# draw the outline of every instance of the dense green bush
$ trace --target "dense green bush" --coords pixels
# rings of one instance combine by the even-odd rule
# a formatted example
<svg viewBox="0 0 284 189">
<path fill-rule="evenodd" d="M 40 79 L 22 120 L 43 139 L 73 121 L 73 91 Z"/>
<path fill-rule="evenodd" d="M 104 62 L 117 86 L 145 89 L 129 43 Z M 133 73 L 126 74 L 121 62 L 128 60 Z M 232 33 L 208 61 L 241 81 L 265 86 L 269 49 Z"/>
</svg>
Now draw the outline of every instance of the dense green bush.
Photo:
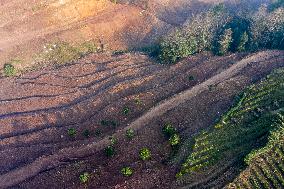
<svg viewBox="0 0 284 189">
<path fill-rule="evenodd" d="M 174 63 L 180 59 L 199 52 L 206 50 L 211 50 L 215 35 L 219 28 L 225 24 L 229 18 L 225 8 L 223 6 L 211 8 L 208 12 L 197 15 L 189 20 L 191 21 L 186 22 L 183 27 L 170 33 L 169 35 L 162 39 L 160 45 L 159 58 L 161 62 L 166 63 Z"/>
<path fill-rule="evenodd" d="M 262 48 L 275 49 L 284 49 L 284 8 L 279 8 L 273 11 L 274 12 L 269 12 L 266 7 L 261 7 L 252 17 L 252 23 L 250 33 L 251 31 L 252 40 L 252 44 L 253 50 L 262 49 Z"/>
<path fill-rule="evenodd" d="M 193 54 L 197 52 L 197 43 L 195 38 L 193 37 L 188 37 L 183 34 L 179 31 L 177 31 L 161 42 L 160 47 L 162 49 L 159 56 L 160 60 L 161 60 L 165 63 L 171 63 L 175 62 L 181 58 L 186 57 Z"/>
</svg>

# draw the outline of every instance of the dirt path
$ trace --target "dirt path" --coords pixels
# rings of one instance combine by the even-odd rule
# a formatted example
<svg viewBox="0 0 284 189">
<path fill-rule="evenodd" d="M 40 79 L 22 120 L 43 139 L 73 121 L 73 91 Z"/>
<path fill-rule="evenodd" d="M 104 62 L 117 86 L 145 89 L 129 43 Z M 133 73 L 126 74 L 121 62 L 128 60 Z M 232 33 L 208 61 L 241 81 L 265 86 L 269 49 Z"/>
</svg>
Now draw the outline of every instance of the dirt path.
<svg viewBox="0 0 284 189">
<path fill-rule="evenodd" d="M 257 62 L 270 59 L 279 56 L 279 57 L 283 57 L 283 53 L 281 52 L 276 53 L 272 52 L 263 52 L 252 56 L 237 63 L 232 66 L 228 69 L 215 76 L 196 86 L 173 97 L 162 102 L 156 106 L 148 112 L 130 124 L 129 128 L 130 127 L 134 129 L 138 129 L 142 126 L 147 124 L 153 119 L 162 115 L 168 111 L 184 103 L 189 99 L 194 96 L 196 96 L 202 92 L 209 89 L 207 88 L 210 86 L 215 85 L 234 76 L 239 73 L 247 66 L 254 63 L 256 64 Z"/>
<path fill-rule="evenodd" d="M 132 128 L 138 130 L 148 124 L 154 119 L 162 115 L 172 109 L 184 103 L 190 99 L 196 96 L 204 91 L 208 90 L 208 86 L 217 84 L 234 76 L 241 73 L 246 67 L 251 66 L 255 66 L 255 70 L 263 61 L 266 61 L 265 65 L 270 62 L 268 60 L 277 58 L 279 61 L 278 67 L 284 66 L 284 53 L 279 51 L 268 51 L 264 52 L 258 53 L 236 63 L 226 70 L 199 84 L 190 89 L 185 91 L 170 98 L 161 102 L 147 112 L 143 115 L 134 121 L 128 126 L 122 129 L 115 132 L 116 137 L 117 136 L 125 132 L 127 129 Z M 35 161 L 23 167 L 13 170 L 5 174 L 0 176 L 0 188 L 3 188 L 15 185 L 46 170 L 54 168 L 73 160 L 89 156 L 93 154 L 97 151 L 103 149 L 107 145 L 109 141 L 109 137 L 106 137 L 98 142 L 74 148 L 65 148 L 54 154 L 49 156 L 43 156 L 39 158 Z"/>
</svg>

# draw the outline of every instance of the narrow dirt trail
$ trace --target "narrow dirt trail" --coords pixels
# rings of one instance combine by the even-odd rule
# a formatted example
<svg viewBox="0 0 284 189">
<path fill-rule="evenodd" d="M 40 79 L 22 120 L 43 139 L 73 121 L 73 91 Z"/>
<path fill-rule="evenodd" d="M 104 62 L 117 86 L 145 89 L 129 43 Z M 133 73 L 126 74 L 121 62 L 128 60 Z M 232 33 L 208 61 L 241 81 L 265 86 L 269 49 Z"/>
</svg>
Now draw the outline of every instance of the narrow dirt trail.
<svg viewBox="0 0 284 189">
<path fill-rule="evenodd" d="M 171 97 L 161 102 L 147 112 L 143 115 L 131 123 L 126 127 L 115 132 L 113 136 L 118 136 L 123 133 L 130 128 L 138 130 L 148 124 L 154 119 L 164 114 L 170 110 L 175 108 L 201 93 L 204 91 L 208 90 L 208 86 L 215 85 L 242 73 L 246 67 L 254 66 L 254 69 L 258 69 L 258 66 L 265 64 L 270 71 L 274 67 L 284 67 L 284 53 L 280 51 L 267 51 L 255 54 L 236 63 L 229 68 L 222 72 L 203 82 L 185 91 Z M 49 169 L 52 169 L 61 165 L 77 159 L 90 156 L 96 152 L 96 151 L 101 150 L 107 145 L 109 141 L 109 137 L 106 137 L 101 140 L 97 142 L 82 146 L 74 148 L 75 147 L 61 149 L 59 152 L 49 156 L 43 156 L 39 158 L 33 162 L 25 166 L 11 171 L 7 173 L 0 176 L 0 188 L 3 188 L 15 185 L 20 183 L 27 179 L 37 175 L 40 173 Z M 277 59 L 277 64 L 273 66 L 269 64 L 271 59 Z"/>
</svg>

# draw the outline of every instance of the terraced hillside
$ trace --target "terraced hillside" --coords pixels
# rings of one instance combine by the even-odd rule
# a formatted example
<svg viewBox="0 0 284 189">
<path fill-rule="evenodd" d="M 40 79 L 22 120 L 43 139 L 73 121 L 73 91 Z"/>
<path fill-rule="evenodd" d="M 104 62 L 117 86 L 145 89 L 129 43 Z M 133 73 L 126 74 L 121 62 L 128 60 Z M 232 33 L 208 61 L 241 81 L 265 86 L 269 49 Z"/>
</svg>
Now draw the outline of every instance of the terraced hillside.
<svg viewBox="0 0 284 189">
<path fill-rule="evenodd" d="M 216 57 L 205 53 L 185 59 L 177 64 L 170 66 L 155 64 L 147 56 L 140 54 L 125 54 L 121 55 L 101 54 L 93 54 L 74 63 L 56 68 L 49 66 L 44 69 L 27 73 L 15 78 L 1 78 L 0 124 L 1 166 L 0 187 L 31 188 L 35 186 L 43 188 L 82 188 L 86 187 L 105 188 L 169 188 L 175 185 L 175 175 L 179 168 L 179 164 L 167 164 L 172 149 L 162 134 L 161 129 L 165 123 L 170 122 L 176 127 L 182 138 L 190 136 L 209 126 L 232 105 L 232 100 L 236 94 L 252 83 L 256 82 L 274 69 L 283 66 L 284 54 L 280 51 L 267 51 L 248 56 L 244 54 L 234 54 L 223 57 Z M 140 160 L 138 151 L 144 147 L 150 148 L 152 155 L 151 159 L 145 162 Z M 132 177 L 123 177 L 119 171 L 125 166 L 131 166 L 135 172 Z M 104 148 L 109 145 L 113 145 L 116 154 L 112 157 L 105 157 Z M 131 141 L 125 136 L 128 129 L 133 129 L 135 136 Z M 80 176 L 84 173 L 89 173 L 88 182 L 80 183 Z"/>
<path fill-rule="evenodd" d="M 284 184 L 284 173 L 283 175 L 284 169 L 283 136 L 283 128 L 284 124 L 283 113 L 279 112 L 278 115 L 278 119 L 275 120 L 274 125 L 275 129 L 271 132 L 268 143 L 265 147 L 253 152 L 249 157 L 247 161 L 249 167 L 240 174 L 240 175 L 233 183 L 229 184 L 227 188 L 283 188 Z"/>
<path fill-rule="evenodd" d="M 281 151 L 283 144 L 283 123 L 284 89 L 283 87 L 284 79 L 283 69 L 277 71 L 256 85 L 253 85 L 237 98 L 235 105 L 226 113 L 214 127 L 204 131 L 195 138 L 192 151 L 183 166 L 181 175 L 186 173 L 192 176 L 192 182 L 197 176 L 197 181 L 190 186 L 195 187 L 214 187 L 218 184 L 218 180 L 225 176 L 230 177 L 230 174 L 222 174 L 233 167 L 240 167 L 243 161 L 245 156 L 251 153 L 248 157 L 249 168 L 241 174 L 240 179 L 243 181 L 238 180 L 229 186 L 235 188 L 258 188 L 258 186 L 266 188 L 281 188 L 283 177 L 281 168 L 283 161 Z M 275 161 L 279 163 L 280 169 L 267 169 L 264 164 L 259 163 L 269 159 L 274 166 L 272 156 L 276 157 Z M 267 145 L 264 149 L 257 151 L 252 150 L 260 148 L 266 145 L 268 136 L 270 132 L 272 132 Z M 206 179 L 200 181 L 200 175 L 204 176 Z M 276 154 L 272 155 L 275 151 L 280 154 Z"/>
</svg>

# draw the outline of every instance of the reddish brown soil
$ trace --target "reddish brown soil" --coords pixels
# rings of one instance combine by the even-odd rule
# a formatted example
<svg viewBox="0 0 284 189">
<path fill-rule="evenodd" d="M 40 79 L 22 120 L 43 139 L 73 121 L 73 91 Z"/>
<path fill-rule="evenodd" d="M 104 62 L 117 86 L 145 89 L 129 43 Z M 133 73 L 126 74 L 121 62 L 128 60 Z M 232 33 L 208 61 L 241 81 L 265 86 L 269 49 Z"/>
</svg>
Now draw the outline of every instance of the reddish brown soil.
<svg viewBox="0 0 284 189">
<path fill-rule="evenodd" d="M 15 66 L 22 68 L 32 64 L 34 56 L 43 50 L 43 46 L 51 42 L 61 40 L 73 43 L 78 43 L 90 40 L 94 40 L 99 43 L 103 43 L 108 50 L 135 48 L 151 45 L 161 37 L 172 29 L 183 24 L 192 15 L 200 12 L 216 3 L 224 2 L 236 2 L 229 0 L 202 0 L 198 1 L 180 0 L 133 0 L 119 0 L 117 4 L 112 3 L 108 0 L 9 0 L 11 1 L 1 0 L 0 5 L 0 68 L 5 63 L 15 59 L 21 60 L 21 64 Z"/>
<path fill-rule="evenodd" d="M 0 95 L 0 160 L 0 188 L 11 186 L 18 188 L 166 188 L 177 188 L 174 176 L 179 167 L 166 162 L 172 150 L 161 132 L 162 125 L 166 122 L 171 122 L 177 127 L 185 140 L 202 129 L 209 127 L 217 118 L 229 108 L 235 95 L 251 83 L 255 82 L 276 68 L 284 66 L 284 53 L 277 51 L 269 51 L 256 54 L 248 57 L 244 54 L 235 54 L 223 57 L 213 57 L 209 54 L 202 54 L 185 59 L 177 64 L 170 66 L 156 64 L 143 54 L 127 54 L 116 56 L 112 56 L 108 54 L 99 54 L 91 55 L 75 63 L 55 69 L 49 66 L 41 70 L 27 73 L 17 78 L 1 78 Z M 108 144 L 110 135 L 118 137 L 118 142 L 115 146 L 117 153 L 113 158 L 106 158 L 102 150 Z M 151 161 L 143 162 L 139 159 L 138 153 L 141 148 L 147 146 L 153 151 Z M 127 178 L 123 177 L 119 171 L 124 166 L 131 166 L 134 170 L 134 176 Z M 80 184 L 79 175 L 86 171 L 91 173 L 91 180 L 86 184 Z M 135 128 L 136 137 L 130 141 L 126 139 L 124 131 L 128 128 Z M 102 120 L 112 120 L 119 124 L 115 127 L 100 125 Z M 68 136 L 67 128 L 75 128 L 77 132 L 75 137 Z M 86 128 L 92 133 L 88 139 L 82 133 Z M 124 115 L 122 111 L 127 106 L 131 111 L 129 115 Z M 102 131 L 100 137 L 94 133 L 98 130 Z M 142 104 L 134 103 L 137 98 L 141 100 Z M 188 76 L 194 76 L 194 80 L 190 81 Z"/>
</svg>

